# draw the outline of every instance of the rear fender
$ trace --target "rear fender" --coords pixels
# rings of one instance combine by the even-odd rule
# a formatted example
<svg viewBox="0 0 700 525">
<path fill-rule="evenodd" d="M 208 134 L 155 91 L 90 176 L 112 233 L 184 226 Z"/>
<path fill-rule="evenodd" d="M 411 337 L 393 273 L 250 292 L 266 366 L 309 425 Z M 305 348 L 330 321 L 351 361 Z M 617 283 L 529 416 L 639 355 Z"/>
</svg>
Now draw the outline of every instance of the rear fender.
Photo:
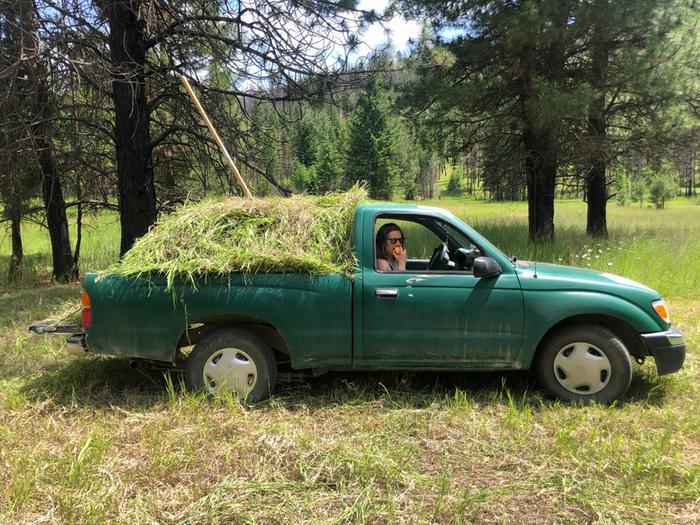
<svg viewBox="0 0 700 525">
<path fill-rule="evenodd" d="M 269 324 L 260 319 L 250 316 L 230 315 L 218 315 L 200 319 L 192 323 L 184 330 L 180 336 L 177 344 L 177 348 L 185 347 L 195 345 L 204 339 L 212 332 L 224 328 L 240 328 L 253 332 L 266 342 L 270 347 L 279 352 L 289 355 L 290 351 L 286 341 L 279 331 Z"/>
</svg>

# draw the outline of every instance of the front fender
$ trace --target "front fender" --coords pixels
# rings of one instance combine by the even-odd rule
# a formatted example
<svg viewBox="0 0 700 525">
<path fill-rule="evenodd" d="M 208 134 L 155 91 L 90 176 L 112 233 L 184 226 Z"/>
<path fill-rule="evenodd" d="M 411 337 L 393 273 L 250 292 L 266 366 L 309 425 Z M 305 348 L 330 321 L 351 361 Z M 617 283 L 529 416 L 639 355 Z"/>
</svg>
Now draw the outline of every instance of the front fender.
<svg viewBox="0 0 700 525">
<path fill-rule="evenodd" d="M 638 333 L 657 332 L 669 328 L 659 320 L 655 319 L 643 310 L 636 304 L 621 297 L 600 292 L 582 291 L 524 291 L 525 315 L 525 342 L 522 362 L 529 365 L 543 337 L 555 326 L 565 320 L 576 317 L 600 315 L 616 319 L 625 323 L 631 327 Z"/>
</svg>

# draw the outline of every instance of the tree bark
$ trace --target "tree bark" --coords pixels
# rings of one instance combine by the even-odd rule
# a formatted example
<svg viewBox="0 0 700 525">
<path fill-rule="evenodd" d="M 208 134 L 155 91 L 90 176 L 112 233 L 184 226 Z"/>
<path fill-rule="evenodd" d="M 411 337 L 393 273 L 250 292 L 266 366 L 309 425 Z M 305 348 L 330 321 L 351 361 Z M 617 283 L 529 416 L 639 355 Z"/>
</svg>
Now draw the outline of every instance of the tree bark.
<svg viewBox="0 0 700 525">
<path fill-rule="evenodd" d="M 589 107 L 588 116 L 589 168 L 586 175 L 587 205 L 587 234 L 598 237 L 607 237 L 608 233 L 607 229 L 606 210 L 608 196 L 607 192 L 606 175 L 607 160 L 606 155 L 606 143 L 607 126 L 605 110 L 609 48 L 601 32 L 602 21 L 596 21 L 593 30 L 593 41 L 591 45 L 591 84 L 594 90 L 594 96 Z"/>
<path fill-rule="evenodd" d="M 529 238 L 534 241 L 551 241 L 554 236 L 554 201 L 556 185 L 557 159 L 557 147 L 556 136 L 554 132 L 536 131 L 531 128 L 525 130 L 523 138 L 526 152 L 525 167 L 527 178 L 527 185 Z"/>
<path fill-rule="evenodd" d="M 46 214 L 52 249 L 53 271 L 53 278 L 60 282 L 68 282 L 77 278 L 78 274 L 77 268 L 73 262 L 65 204 L 60 181 L 60 175 L 57 168 L 50 139 L 50 135 L 47 112 L 48 108 L 48 98 L 45 84 L 41 81 L 38 91 L 39 106 L 43 108 L 35 126 L 34 138 L 41 168 L 42 182 L 42 195 Z"/>
<path fill-rule="evenodd" d="M 554 236 L 554 201 L 556 185 L 557 159 L 557 135 L 553 126 L 545 127 L 538 120 L 537 98 L 535 82 L 539 70 L 536 58 L 536 48 L 528 46 L 523 49 L 522 66 L 522 87 L 521 102 L 523 113 L 523 143 L 525 151 L 525 168 L 527 189 L 529 238 L 534 241 L 551 241 Z"/>
<path fill-rule="evenodd" d="M 693 197 L 695 194 L 695 154 L 694 147 L 692 144 L 687 147 L 686 160 L 686 180 L 685 197 Z"/>
<path fill-rule="evenodd" d="M 11 257 L 13 266 L 17 266 L 21 265 L 23 258 L 23 246 L 21 234 L 21 219 L 13 215 L 11 219 L 12 256 Z"/>
<path fill-rule="evenodd" d="M 529 42 L 521 48 L 521 107 L 523 115 L 523 143 L 525 150 L 525 168 L 527 184 L 529 238 L 534 241 L 551 241 L 554 237 L 554 205 L 562 115 L 556 114 L 547 115 L 542 105 L 546 103 L 538 85 L 541 82 L 559 90 L 563 88 L 565 53 L 570 6 L 567 2 L 551 2 L 543 12 L 550 24 L 545 33 L 529 35 Z M 540 49 L 538 42 L 545 36 L 546 45 Z"/>
<path fill-rule="evenodd" d="M 142 23 L 137 17 L 131 3 L 123 0 L 106 0 L 100 3 L 110 27 L 109 43 L 112 66 L 112 94 L 115 110 L 115 136 L 121 232 L 120 256 L 128 251 L 136 239 L 144 235 L 157 217 L 150 134 L 150 114 L 146 96 L 145 74 L 146 52 Z"/>
<path fill-rule="evenodd" d="M 21 233 L 21 212 L 14 208 L 9 210 L 10 217 L 12 250 L 12 253 L 10 261 L 9 274 L 10 280 L 14 280 L 20 276 L 23 257 L 23 247 Z"/>
<path fill-rule="evenodd" d="M 42 194 L 52 249 L 53 278 L 60 282 L 66 282 L 77 278 L 77 269 L 73 263 L 65 203 L 60 182 L 60 174 L 57 167 L 53 150 L 51 120 L 51 103 L 45 77 L 45 72 L 40 61 L 38 38 L 34 22 L 34 5 L 32 0 L 23 0 L 21 18 L 23 44 L 22 49 L 22 58 L 31 92 L 31 113 L 33 121 L 30 127 L 35 150 L 40 166 Z"/>
<path fill-rule="evenodd" d="M 600 157 L 590 158 L 590 166 L 587 176 L 587 234 L 598 237 L 607 237 L 608 233 L 606 216 L 607 198 L 606 167 L 605 159 Z"/>
</svg>

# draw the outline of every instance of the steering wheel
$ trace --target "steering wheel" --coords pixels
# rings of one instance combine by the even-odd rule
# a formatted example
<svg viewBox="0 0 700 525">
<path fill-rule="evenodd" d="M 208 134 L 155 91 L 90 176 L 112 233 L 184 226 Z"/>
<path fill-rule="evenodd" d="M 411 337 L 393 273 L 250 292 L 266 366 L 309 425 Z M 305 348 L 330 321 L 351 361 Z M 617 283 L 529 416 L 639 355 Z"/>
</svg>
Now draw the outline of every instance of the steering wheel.
<svg viewBox="0 0 700 525">
<path fill-rule="evenodd" d="M 440 270 L 444 269 L 448 267 L 449 260 L 449 255 L 448 248 L 446 243 L 442 243 L 435 248 L 432 256 L 428 264 L 427 270 Z"/>
</svg>

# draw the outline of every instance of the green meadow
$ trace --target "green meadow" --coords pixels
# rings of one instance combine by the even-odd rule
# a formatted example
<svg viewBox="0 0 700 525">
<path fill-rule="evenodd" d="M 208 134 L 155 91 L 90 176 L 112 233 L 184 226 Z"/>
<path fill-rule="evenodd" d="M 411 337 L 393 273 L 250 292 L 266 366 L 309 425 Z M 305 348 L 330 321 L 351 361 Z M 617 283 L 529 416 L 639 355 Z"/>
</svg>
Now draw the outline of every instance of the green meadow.
<svg viewBox="0 0 700 525">
<path fill-rule="evenodd" d="M 587 267 L 619 274 L 661 291 L 670 306 L 672 320 L 685 334 L 689 352 L 683 371 L 658 378 L 652 359 L 636 367 L 635 379 L 624 400 L 611 406 L 570 406 L 546 398 L 528 372 L 433 374 L 424 373 L 328 374 L 303 383 L 281 384 L 271 400 L 253 407 L 241 406 L 233 397 L 213 401 L 182 390 L 179 376 L 129 367 L 125 359 L 93 357 L 77 358 L 65 354 L 61 337 L 30 335 L 26 326 L 43 319 L 62 319 L 79 309 L 79 284 L 59 285 L 50 282 L 51 258 L 47 231 L 34 224 L 24 224 L 25 265 L 19 281 L 8 281 L 9 234 L 0 232 L 0 523 L 130 524 L 445 523 L 700 523 L 700 200 L 674 199 L 662 210 L 636 206 L 608 206 L 609 239 L 595 240 L 585 236 L 585 203 L 565 199 L 556 202 L 556 240 L 540 246 L 528 242 L 526 203 L 491 203 L 451 198 L 424 203 L 450 209 L 509 254 L 521 259 Z M 103 213 L 85 218 L 80 264 L 81 271 L 105 269 L 117 260 L 120 228 L 116 214 Z"/>
</svg>

